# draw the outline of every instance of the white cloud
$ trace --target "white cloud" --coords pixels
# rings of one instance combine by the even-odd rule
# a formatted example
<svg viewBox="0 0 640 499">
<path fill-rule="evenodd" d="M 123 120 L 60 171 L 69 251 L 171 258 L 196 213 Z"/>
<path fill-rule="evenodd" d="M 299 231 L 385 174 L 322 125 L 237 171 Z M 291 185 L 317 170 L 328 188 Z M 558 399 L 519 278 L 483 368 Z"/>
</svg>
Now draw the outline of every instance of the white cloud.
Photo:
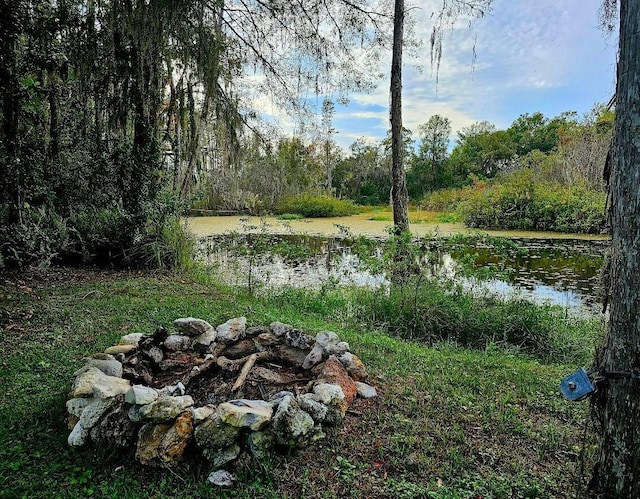
<svg viewBox="0 0 640 499">
<path fill-rule="evenodd" d="M 494 0 L 492 13 L 469 27 L 469 19 L 462 20 L 446 33 L 443 42 L 443 55 L 437 75 L 431 66 L 428 42 L 432 27 L 431 13 L 441 1 L 427 0 L 418 2 L 422 8 L 411 12 L 416 16 L 415 33 L 426 41 L 413 58 L 406 56 L 403 72 L 403 124 L 414 131 L 432 115 L 439 114 L 450 119 L 454 132 L 476 121 L 488 120 L 500 128 L 507 127 L 521 113 L 539 111 L 550 117 L 567 110 L 587 111 L 594 102 L 607 100 L 614 88 L 615 54 L 616 40 L 605 40 L 597 29 L 597 11 L 600 0 Z M 349 107 L 336 106 L 334 125 L 339 130 L 336 139 L 345 149 L 354 140 L 363 136 L 377 140 L 384 139 L 388 126 L 390 52 L 382 57 L 379 68 L 371 69 L 386 75 L 372 92 L 351 94 Z M 295 120 L 264 97 L 255 96 L 254 103 L 261 112 L 279 117 L 286 133 L 294 129 Z M 254 77 L 246 80 L 251 86 L 256 84 Z M 474 63 L 474 47 L 477 55 Z"/>
</svg>

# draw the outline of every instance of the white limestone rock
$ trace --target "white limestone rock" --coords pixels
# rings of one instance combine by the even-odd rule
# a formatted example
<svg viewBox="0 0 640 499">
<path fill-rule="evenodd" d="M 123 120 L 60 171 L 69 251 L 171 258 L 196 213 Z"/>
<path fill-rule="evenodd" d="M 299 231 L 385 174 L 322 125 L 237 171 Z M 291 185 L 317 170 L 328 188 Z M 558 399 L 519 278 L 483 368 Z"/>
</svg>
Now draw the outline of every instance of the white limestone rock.
<svg viewBox="0 0 640 499">
<path fill-rule="evenodd" d="M 323 347 L 326 347 L 330 345 L 334 345 L 340 342 L 339 336 L 335 332 L 329 331 L 322 331 L 317 334 L 315 339 L 317 343 Z"/>
<path fill-rule="evenodd" d="M 149 404 L 153 402 L 159 398 L 159 391 L 151 387 L 143 385 L 133 385 L 125 394 L 125 402 L 132 404 L 139 405 L 145 405 Z"/>
<path fill-rule="evenodd" d="M 120 345 L 133 345 L 136 347 L 138 347 L 140 341 L 145 335 L 142 333 L 132 333 L 122 336 L 119 342 Z"/>
<path fill-rule="evenodd" d="M 302 365 L 303 369 L 310 369 L 320 363 L 323 359 L 325 354 L 324 350 L 322 346 L 317 343 L 312 349 L 306 356 Z"/>
<path fill-rule="evenodd" d="M 254 431 L 262 429 L 271 421 L 273 414 L 273 409 L 270 403 L 260 400 L 252 400 L 240 399 L 226 402 L 220 404 L 217 409 L 219 415 L 222 421 L 233 426 L 249 428 Z"/>
<path fill-rule="evenodd" d="M 208 322 L 201 319 L 190 317 L 180 318 L 174 321 L 174 325 L 178 331 L 188 336 L 195 337 L 200 335 L 204 333 L 213 327 Z"/>
<path fill-rule="evenodd" d="M 192 338 L 186 335 L 176 334 L 172 334 L 167 337 L 164 341 L 164 347 L 169 350 L 174 351 L 179 351 L 186 350 L 190 348 L 192 344 Z"/>
<path fill-rule="evenodd" d="M 93 397 L 87 398 L 78 397 L 70 399 L 66 402 L 67 412 L 72 415 L 78 418 L 82 415 L 83 410 L 88 406 L 95 400 Z"/>
<path fill-rule="evenodd" d="M 125 379 L 106 375 L 99 368 L 89 366 L 80 370 L 80 374 L 75 378 L 70 394 L 72 398 L 79 397 L 88 397 L 107 398 L 126 393 L 131 388 L 131 383 Z"/>
<path fill-rule="evenodd" d="M 225 470 L 218 470 L 213 472 L 209 475 L 207 480 L 213 485 L 220 487 L 232 487 L 235 480 L 235 478 L 232 474 Z"/>
<path fill-rule="evenodd" d="M 235 342 L 244 337 L 246 330 L 246 317 L 239 317 L 231 319 L 217 327 L 217 341 L 221 341 L 228 344 Z"/>
<path fill-rule="evenodd" d="M 355 381 L 358 396 L 365 399 L 375 398 L 377 395 L 376 388 L 366 383 L 362 382 Z"/>
<path fill-rule="evenodd" d="M 68 437 L 68 445 L 74 447 L 79 447 L 83 446 L 86 442 L 89 435 L 89 429 L 85 429 L 78 420 Z"/>
</svg>

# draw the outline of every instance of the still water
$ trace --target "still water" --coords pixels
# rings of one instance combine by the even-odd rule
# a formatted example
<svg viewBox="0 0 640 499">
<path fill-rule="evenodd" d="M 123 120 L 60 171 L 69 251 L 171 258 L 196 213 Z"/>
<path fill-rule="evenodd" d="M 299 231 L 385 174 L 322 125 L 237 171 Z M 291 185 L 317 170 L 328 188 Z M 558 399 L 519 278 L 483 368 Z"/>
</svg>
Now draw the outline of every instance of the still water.
<svg viewBox="0 0 640 499">
<path fill-rule="evenodd" d="M 495 235 L 510 237 L 519 246 L 517 251 L 498 251 L 479 242 L 472 244 L 448 244 L 446 238 L 439 238 L 437 244 L 426 249 L 419 262 L 430 274 L 442 278 L 455 279 L 476 292 L 492 292 L 508 297 L 517 295 L 539 302 L 551 303 L 579 313 L 596 313 L 600 310 L 599 276 L 608 242 L 605 238 L 535 233 L 510 233 L 494 231 Z M 299 287 L 320 286 L 328 282 L 366 286 L 384 286 L 388 284 L 384 274 L 374 272 L 364 266 L 350 244 L 352 229 L 334 221 L 330 229 L 312 235 L 291 228 L 291 224 L 285 223 L 280 228 L 258 219 L 239 219 L 233 228 L 229 228 L 232 217 L 213 217 L 223 224 L 203 229 L 213 220 L 191 219 L 190 226 L 198 228 L 201 258 L 219 269 L 221 275 L 228 283 L 245 286 L 257 284 L 270 287 L 286 285 Z M 463 227 L 447 228 L 458 224 L 442 224 L 423 234 L 448 235 L 467 232 Z M 357 232 L 380 241 L 385 231 L 378 225 Z M 372 250 L 375 256 L 376 247 L 374 243 Z M 464 273 L 460 262 L 465 262 Z M 323 219 L 324 225 L 331 222 Z M 305 221 L 295 221 L 300 225 Z"/>
</svg>

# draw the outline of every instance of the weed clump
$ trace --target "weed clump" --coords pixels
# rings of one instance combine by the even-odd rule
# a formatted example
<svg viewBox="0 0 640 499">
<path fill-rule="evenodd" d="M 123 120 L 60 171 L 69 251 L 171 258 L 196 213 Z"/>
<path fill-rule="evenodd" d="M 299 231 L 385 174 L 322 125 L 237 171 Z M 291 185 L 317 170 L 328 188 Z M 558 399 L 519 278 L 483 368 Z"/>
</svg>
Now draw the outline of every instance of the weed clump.
<svg viewBox="0 0 640 499">
<path fill-rule="evenodd" d="M 288 214 L 295 214 L 310 218 L 332 217 L 353 215 L 359 212 L 358 207 L 351 201 L 339 199 L 330 196 L 322 195 L 303 194 L 303 195 L 288 197 L 281 199 L 276 206 L 275 211 L 277 215 Z"/>
</svg>

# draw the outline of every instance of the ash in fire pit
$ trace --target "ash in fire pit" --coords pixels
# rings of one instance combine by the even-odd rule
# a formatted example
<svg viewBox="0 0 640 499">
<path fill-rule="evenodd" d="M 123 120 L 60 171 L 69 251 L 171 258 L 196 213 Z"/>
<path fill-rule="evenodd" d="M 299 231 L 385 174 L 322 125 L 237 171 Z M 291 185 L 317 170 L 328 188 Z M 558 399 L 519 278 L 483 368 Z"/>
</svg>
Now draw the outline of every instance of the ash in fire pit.
<svg viewBox="0 0 640 499">
<path fill-rule="evenodd" d="M 341 424 L 349 406 L 356 396 L 368 398 L 376 395 L 374 388 L 365 383 L 367 375 L 363 364 L 334 332 L 322 331 L 314 338 L 289 325 L 275 322 L 268 326 L 246 327 L 246 318 L 233 318 L 216 328 L 200 318 L 184 318 L 174 321 L 175 333 L 160 328 L 152 335 L 132 334 L 122 337 L 120 343 L 86 360 L 86 364 L 76 372 L 67 406 L 71 431 L 67 442 L 72 446 L 82 446 L 90 441 L 109 447 L 136 447 L 136 459 L 147 465 L 174 465 L 191 453 L 200 453 L 217 469 L 235 460 L 245 451 L 256 457 L 263 457 L 273 446 L 302 447 L 325 437 L 323 427 Z"/>
</svg>

